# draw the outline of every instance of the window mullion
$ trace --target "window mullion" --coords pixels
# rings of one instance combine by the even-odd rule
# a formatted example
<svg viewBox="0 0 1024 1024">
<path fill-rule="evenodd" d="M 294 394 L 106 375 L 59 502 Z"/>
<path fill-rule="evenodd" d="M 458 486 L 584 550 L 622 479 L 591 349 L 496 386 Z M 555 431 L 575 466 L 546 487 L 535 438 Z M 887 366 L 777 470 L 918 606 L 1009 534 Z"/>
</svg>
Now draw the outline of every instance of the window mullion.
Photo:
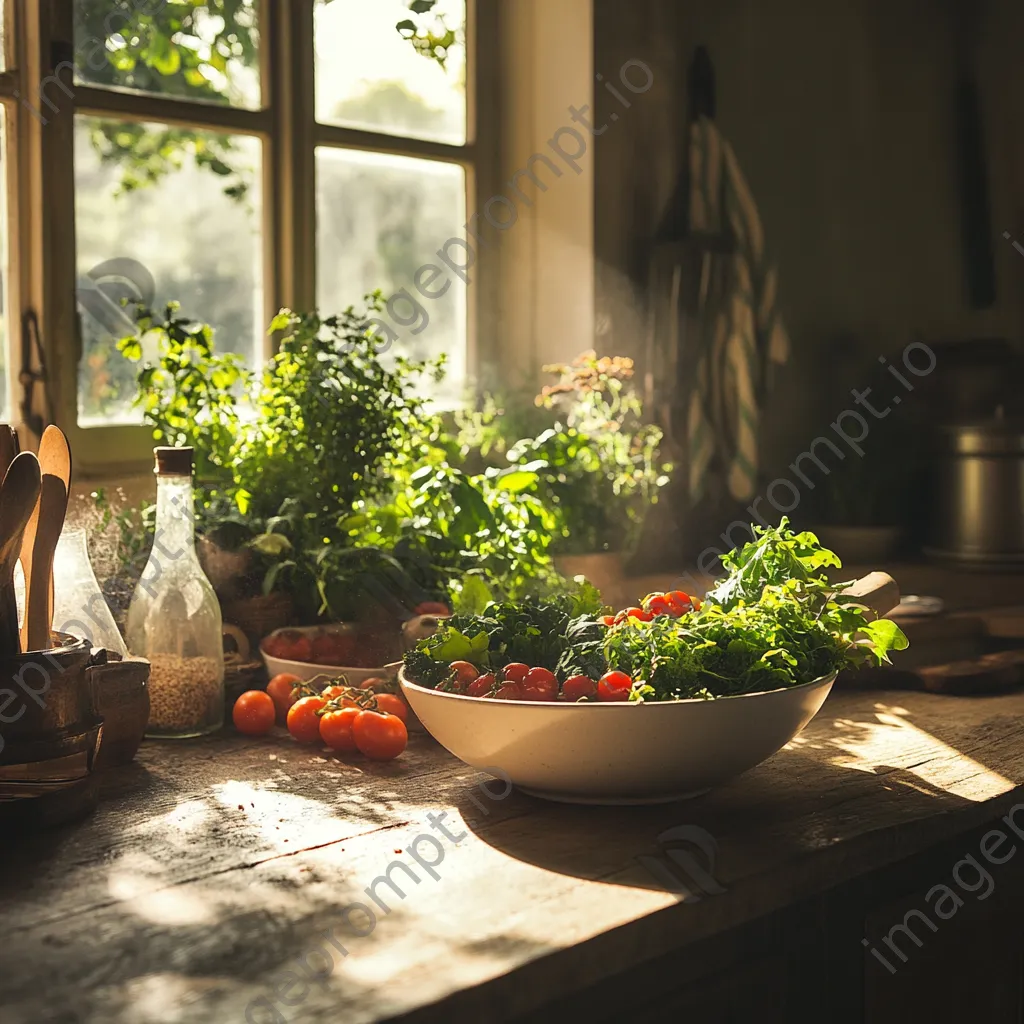
<svg viewBox="0 0 1024 1024">
<path fill-rule="evenodd" d="M 22 8 L 19 29 L 23 45 L 19 49 L 25 63 L 20 73 L 29 102 L 17 105 L 17 133 L 22 191 L 20 254 L 21 309 L 12 328 L 20 340 L 20 319 L 30 308 L 37 313 L 48 369 L 48 379 L 44 385 L 49 408 L 43 409 L 37 393 L 35 411 L 44 413 L 65 428 L 73 427 L 75 420 L 79 336 L 75 302 L 74 111 L 72 100 L 59 88 L 43 112 L 34 101 L 32 83 L 41 83 L 54 73 L 52 55 L 57 43 L 69 44 L 73 30 L 70 5 L 52 4 L 37 0 L 28 0 Z M 20 347 L 15 344 L 14 376 L 22 369 Z M 70 83 L 70 75 L 65 72 L 60 81 Z M 20 386 L 15 397 L 21 399 Z"/>
<path fill-rule="evenodd" d="M 272 110 L 271 159 L 267 173 L 268 193 L 267 209 L 273 211 L 273 224 L 269 236 L 273 241 L 273 252 L 268 264 L 272 271 L 276 305 L 303 310 L 315 308 L 316 297 L 315 124 L 315 100 L 313 18 L 314 0 L 276 0 L 267 11 L 270 73 L 269 92 Z"/>
</svg>

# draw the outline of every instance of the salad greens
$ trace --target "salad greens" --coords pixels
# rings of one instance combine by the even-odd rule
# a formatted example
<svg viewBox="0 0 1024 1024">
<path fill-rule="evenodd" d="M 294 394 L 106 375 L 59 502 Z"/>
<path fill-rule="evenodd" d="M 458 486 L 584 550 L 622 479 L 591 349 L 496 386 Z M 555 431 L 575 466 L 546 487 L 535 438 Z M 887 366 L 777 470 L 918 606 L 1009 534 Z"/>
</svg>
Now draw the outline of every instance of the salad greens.
<svg viewBox="0 0 1024 1024">
<path fill-rule="evenodd" d="M 770 690 L 802 684 L 847 668 L 889 661 L 889 651 L 906 649 L 908 641 L 894 621 L 872 618 L 872 612 L 843 593 L 851 584 L 832 584 L 823 570 L 842 567 L 837 555 L 822 547 L 812 532 L 793 533 L 784 517 L 779 527 L 753 528 L 753 541 L 722 558 L 729 575 L 709 593 L 700 608 L 677 618 L 662 614 L 647 620 L 620 616 L 610 625 L 601 619 L 596 592 L 581 589 L 573 597 L 488 605 L 481 615 L 455 615 L 405 656 L 409 678 L 434 688 L 448 677 L 450 661 L 463 660 L 493 672 L 514 661 L 549 668 L 562 681 L 578 673 L 596 679 L 610 668 L 628 673 L 634 681 L 631 700 L 709 698 Z"/>
</svg>

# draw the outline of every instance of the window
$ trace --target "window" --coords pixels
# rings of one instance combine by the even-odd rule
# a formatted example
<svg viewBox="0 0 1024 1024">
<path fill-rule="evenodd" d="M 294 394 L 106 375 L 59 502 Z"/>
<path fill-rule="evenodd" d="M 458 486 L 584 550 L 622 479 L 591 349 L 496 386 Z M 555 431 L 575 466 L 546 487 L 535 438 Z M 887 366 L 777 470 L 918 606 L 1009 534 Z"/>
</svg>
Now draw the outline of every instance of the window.
<svg viewBox="0 0 1024 1024">
<path fill-rule="evenodd" d="M 158 306 L 178 299 L 185 314 L 213 324 L 218 348 L 239 353 L 255 366 L 271 352 L 265 326 L 280 306 L 336 312 L 379 288 L 390 301 L 381 317 L 393 330 L 395 351 L 417 358 L 447 353 L 449 374 L 435 397 L 447 403 L 459 399 L 469 372 L 470 321 L 466 285 L 457 275 L 429 301 L 418 284 L 439 248 L 464 229 L 475 186 L 472 53 L 478 43 L 473 0 L 74 0 L 54 5 L 0 0 L 0 27 L 10 59 L 0 74 L 0 99 L 5 117 L 0 170 L 8 170 L 7 136 L 13 137 L 17 168 L 9 193 L 22 215 L 9 222 L 0 203 L 0 230 L 18 259 L 8 288 L 5 252 L 0 280 L 0 377 L 4 419 L 22 392 L 5 367 L 21 365 L 22 353 L 3 317 L 34 311 L 40 322 L 47 386 L 35 388 L 33 402 L 69 432 L 80 466 L 97 473 L 146 459 L 150 442 L 134 407 L 135 369 L 116 349 L 131 324 L 125 299 Z M 52 67 L 40 66 L 39 54 L 51 54 Z"/>
</svg>

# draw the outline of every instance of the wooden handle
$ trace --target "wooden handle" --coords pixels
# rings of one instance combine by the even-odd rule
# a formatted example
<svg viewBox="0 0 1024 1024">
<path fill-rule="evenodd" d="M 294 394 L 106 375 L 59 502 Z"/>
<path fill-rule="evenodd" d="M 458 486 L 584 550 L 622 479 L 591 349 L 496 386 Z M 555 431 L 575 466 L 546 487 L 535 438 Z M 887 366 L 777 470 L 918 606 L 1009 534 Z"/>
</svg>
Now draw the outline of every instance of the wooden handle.
<svg viewBox="0 0 1024 1024">
<path fill-rule="evenodd" d="M 848 588 L 842 592 L 841 598 L 854 601 L 873 610 L 878 617 L 884 617 L 900 603 L 900 593 L 896 581 L 887 573 L 876 571 L 858 580 Z"/>
<path fill-rule="evenodd" d="M 238 627 L 232 624 L 226 623 L 222 623 L 222 632 L 225 637 L 229 637 L 235 642 L 240 660 L 244 663 L 248 662 L 251 650 L 249 641 L 245 633 Z"/>
</svg>

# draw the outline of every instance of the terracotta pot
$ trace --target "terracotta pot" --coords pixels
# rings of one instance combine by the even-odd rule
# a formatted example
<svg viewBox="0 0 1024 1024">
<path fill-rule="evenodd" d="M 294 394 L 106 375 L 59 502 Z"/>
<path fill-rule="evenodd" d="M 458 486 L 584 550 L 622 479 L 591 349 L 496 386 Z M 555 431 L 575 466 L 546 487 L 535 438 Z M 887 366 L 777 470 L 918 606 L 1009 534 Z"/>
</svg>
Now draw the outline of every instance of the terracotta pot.
<svg viewBox="0 0 1024 1024">
<path fill-rule="evenodd" d="M 614 605 L 622 602 L 620 595 L 624 585 L 625 575 L 622 555 L 618 552 L 601 552 L 581 555 L 563 555 L 554 557 L 554 564 L 559 573 L 570 579 L 581 574 L 600 591 L 606 603 Z"/>
<path fill-rule="evenodd" d="M 205 537 L 200 537 L 197 543 L 197 552 L 202 569 L 216 592 L 220 594 L 230 595 L 234 594 L 251 567 L 252 555 L 251 550 L 227 551 Z"/>
</svg>

